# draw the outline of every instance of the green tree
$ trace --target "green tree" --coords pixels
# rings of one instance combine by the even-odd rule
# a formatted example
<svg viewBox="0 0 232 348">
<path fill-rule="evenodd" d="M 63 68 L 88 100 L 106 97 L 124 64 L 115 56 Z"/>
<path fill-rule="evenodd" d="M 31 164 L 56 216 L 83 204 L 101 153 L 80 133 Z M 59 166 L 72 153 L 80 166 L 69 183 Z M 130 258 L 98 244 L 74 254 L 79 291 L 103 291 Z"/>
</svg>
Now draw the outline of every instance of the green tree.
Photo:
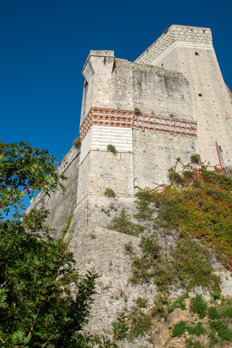
<svg viewBox="0 0 232 348">
<path fill-rule="evenodd" d="M 6 144 L 0 142 L 0 347 L 88 347 L 88 338 L 85 338 L 81 331 L 87 320 L 94 290 L 94 284 L 97 276 L 94 271 L 88 272 L 85 276 L 81 277 L 76 270 L 73 255 L 68 251 L 64 236 L 58 240 L 54 239 L 53 233 L 46 224 L 47 211 L 43 209 L 37 210 L 33 208 L 29 214 L 21 214 L 24 199 L 26 195 L 32 197 L 35 191 L 43 189 L 47 194 L 59 188 L 65 178 L 59 175 L 55 170 L 54 158 L 50 156 L 47 151 L 40 149 L 35 149 L 25 142 Z"/>
</svg>

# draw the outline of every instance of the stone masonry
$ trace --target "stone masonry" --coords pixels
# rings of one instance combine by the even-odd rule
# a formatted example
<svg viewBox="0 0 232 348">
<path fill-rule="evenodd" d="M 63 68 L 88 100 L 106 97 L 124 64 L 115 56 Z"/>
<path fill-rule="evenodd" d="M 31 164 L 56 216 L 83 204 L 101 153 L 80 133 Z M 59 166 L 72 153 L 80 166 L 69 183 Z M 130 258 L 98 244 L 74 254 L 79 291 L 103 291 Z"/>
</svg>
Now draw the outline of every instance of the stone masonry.
<svg viewBox="0 0 232 348">
<path fill-rule="evenodd" d="M 80 126 L 81 148 L 77 150 L 73 147 L 61 163 L 57 170 L 69 179 L 64 183 L 66 192 L 57 192 L 48 198 L 41 192 L 36 198 L 31 207 L 43 204 L 50 210 L 49 225 L 57 229 L 58 237 L 68 217 L 73 213 L 73 218 L 70 230 L 70 248 L 73 252 L 82 273 L 93 266 L 101 277 L 98 283 L 99 294 L 96 298 L 89 326 L 92 332 L 99 332 L 109 328 L 112 322 L 125 305 L 124 296 L 127 296 L 127 307 L 131 306 L 136 298 L 145 295 L 152 304 L 156 285 L 142 286 L 131 286 L 129 280 L 131 275 L 130 260 L 125 253 L 125 244 L 131 243 L 139 253 L 139 238 L 121 234 L 106 228 L 113 217 L 119 215 L 122 210 L 133 218 L 135 210 L 134 197 L 136 186 L 143 188 L 167 183 L 168 169 L 174 165 L 178 156 L 187 164 L 191 155 L 199 153 L 204 161 L 209 162 L 213 165 L 219 165 L 215 145 L 216 141 L 221 145 L 225 162 L 229 167 L 232 163 L 232 102 L 231 93 L 223 80 L 212 43 L 211 29 L 173 25 L 134 62 L 116 58 L 113 51 L 91 51 L 83 68 L 83 74 L 85 78 Z M 232 296 L 232 286 L 221 266 L 216 264 L 217 271 L 223 275 L 223 294 Z M 106 187 L 115 191 L 116 198 L 107 198 L 104 194 Z M 117 149 L 116 155 L 106 150 L 109 143 Z"/>
</svg>

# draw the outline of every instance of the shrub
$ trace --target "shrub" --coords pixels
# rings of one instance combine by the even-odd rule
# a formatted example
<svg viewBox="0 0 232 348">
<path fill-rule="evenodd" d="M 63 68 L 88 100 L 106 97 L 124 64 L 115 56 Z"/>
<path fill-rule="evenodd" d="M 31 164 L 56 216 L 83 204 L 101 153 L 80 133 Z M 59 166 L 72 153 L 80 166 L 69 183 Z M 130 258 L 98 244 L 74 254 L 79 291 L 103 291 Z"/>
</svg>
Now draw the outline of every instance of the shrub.
<svg viewBox="0 0 232 348">
<path fill-rule="evenodd" d="M 141 113 L 140 109 L 139 108 L 135 108 L 134 111 L 136 115 L 140 115 Z"/>
<path fill-rule="evenodd" d="M 116 155 L 117 151 L 114 145 L 110 144 L 108 144 L 107 147 L 107 151 L 112 152 L 114 155 L 115 153 Z"/>
<path fill-rule="evenodd" d="M 128 243 L 127 243 L 124 245 L 126 254 L 131 255 L 133 254 L 133 250 L 132 243 L 130 242 Z"/>
<path fill-rule="evenodd" d="M 106 196 L 110 198 L 110 197 L 114 198 L 116 195 L 113 189 L 109 188 L 106 188 L 104 194 Z"/>
<path fill-rule="evenodd" d="M 152 201 L 153 203 L 153 192 L 155 191 L 146 188 L 144 189 L 139 189 L 135 196 L 137 197 L 136 201 L 138 212 L 135 216 L 137 219 L 142 220 L 146 220 L 146 219 L 150 220 L 151 218 L 152 211 L 150 207 L 149 206 Z"/>
<path fill-rule="evenodd" d="M 142 255 L 133 257 L 132 269 L 133 273 L 132 282 L 137 283 L 149 282 L 152 278 L 155 281 L 159 291 L 167 290 L 172 285 L 179 285 L 186 288 L 188 291 L 195 288 L 197 286 L 201 286 L 209 290 L 216 290 L 220 291 L 220 278 L 213 274 L 213 270 L 210 264 L 210 255 L 207 249 L 195 242 L 187 239 L 180 239 L 177 243 L 176 247 L 169 256 L 165 255 L 157 240 L 153 237 L 141 238 L 140 246 L 142 249 Z M 182 303 L 178 306 L 183 309 L 184 303 Z"/>
<path fill-rule="evenodd" d="M 117 321 L 113 322 L 112 327 L 113 335 L 116 340 L 121 340 L 125 338 L 127 334 L 128 329 L 129 329 L 127 324 L 126 321 L 126 317 L 124 313 L 118 313 Z"/>
<path fill-rule="evenodd" d="M 131 341 L 135 338 L 139 336 L 143 336 L 147 333 L 151 326 L 151 318 L 143 313 L 139 308 L 135 308 L 129 313 L 128 318 L 128 320 L 130 324 L 129 326 L 130 328 L 128 333 L 128 337 L 129 341 Z"/>
<path fill-rule="evenodd" d="M 153 309 L 152 310 L 152 314 L 153 316 L 158 315 L 166 319 L 168 315 L 170 307 L 169 305 L 168 294 L 164 292 L 165 293 L 158 293 L 156 296 L 154 301 L 155 305 Z"/>
<path fill-rule="evenodd" d="M 136 303 L 138 306 L 138 307 L 142 308 L 146 308 L 147 303 L 147 299 L 139 297 L 139 298 L 136 299 Z"/>
<path fill-rule="evenodd" d="M 192 164 L 200 164 L 201 163 L 201 159 L 199 154 L 194 154 L 196 155 L 192 155 L 190 158 Z"/>
<path fill-rule="evenodd" d="M 185 287 L 189 290 L 198 286 L 202 286 L 203 288 L 220 290 L 220 278 L 213 274 L 213 270 L 210 264 L 210 254 L 207 248 L 203 247 L 198 243 L 192 240 L 186 239 L 180 239 L 177 244 L 176 248 L 172 254 L 174 259 L 173 261 L 175 274 L 178 279 L 180 284 Z"/>
<path fill-rule="evenodd" d="M 140 245 L 144 253 L 148 255 L 151 255 L 152 258 L 156 259 L 158 256 L 160 249 L 161 249 L 159 245 L 157 240 L 155 238 L 151 237 L 146 237 L 148 238 L 142 238 Z"/>
<path fill-rule="evenodd" d="M 161 254 L 162 249 L 156 239 L 152 237 L 143 237 L 141 241 L 140 246 L 142 248 L 143 254 L 141 258 L 134 258 L 134 261 L 131 267 L 138 272 L 133 272 L 135 276 L 137 274 L 137 282 L 145 282 L 149 281 L 153 278 L 155 280 L 157 287 L 159 291 L 164 291 L 172 283 L 173 277 L 173 269 L 172 264 L 167 257 Z"/>
<path fill-rule="evenodd" d="M 73 144 L 76 149 L 79 149 L 81 145 L 81 138 L 79 137 L 75 139 L 73 143 Z"/>
<path fill-rule="evenodd" d="M 119 232 L 134 236 L 138 236 L 144 229 L 144 227 L 138 224 L 135 224 L 130 221 L 128 216 L 123 213 L 118 217 L 115 217 L 108 226 L 109 229 L 115 230 Z"/>
</svg>

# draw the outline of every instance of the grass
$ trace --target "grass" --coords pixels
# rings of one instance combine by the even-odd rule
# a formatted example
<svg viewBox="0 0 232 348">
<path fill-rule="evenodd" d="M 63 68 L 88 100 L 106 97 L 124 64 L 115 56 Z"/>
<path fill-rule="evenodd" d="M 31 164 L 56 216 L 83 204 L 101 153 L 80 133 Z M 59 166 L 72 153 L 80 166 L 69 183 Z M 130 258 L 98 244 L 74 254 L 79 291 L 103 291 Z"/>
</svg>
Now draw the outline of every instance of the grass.
<svg viewBox="0 0 232 348">
<path fill-rule="evenodd" d="M 64 229 L 62 231 L 62 238 L 64 238 L 67 233 L 69 229 L 74 215 L 72 214 L 67 218 L 66 223 Z"/>
<path fill-rule="evenodd" d="M 192 326 L 189 326 L 189 325 L 186 327 L 187 331 L 190 335 L 194 335 L 199 336 L 204 334 L 205 332 L 205 331 L 203 327 L 201 322 L 197 322 L 197 324 Z"/>
<path fill-rule="evenodd" d="M 151 320 L 150 316 L 147 315 L 142 312 L 139 308 L 135 307 L 131 311 L 128 315 L 129 328 L 128 335 L 128 341 L 132 341 L 139 336 L 144 336 L 149 330 L 151 326 Z"/>
<path fill-rule="evenodd" d="M 221 340 L 223 342 L 232 341 L 232 332 L 231 328 L 232 324 L 232 299 L 223 299 L 222 303 L 216 307 L 210 307 L 208 310 L 208 314 L 211 331 L 210 335 L 211 345 L 216 344 Z"/>
<path fill-rule="evenodd" d="M 179 337 L 183 335 L 185 333 L 186 329 L 186 322 L 184 321 L 181 321 L 177 322 L 174 326 L 174 327 L 172 331 L 172 336 L 175 337 Z"/>
<path fill-rule="evenodd" d="M 129 242 L 124 245 L 124 246 L 126 254 L 130 255 L 130 256 L 134 253 L 132 244 L 133 243 Z"/>
<path fill-rule="evenodd" d="M 187 323 L 185 321 L 181 320 L 175 324 L 172 330 L 172 336 L 175 337 L 179 337 L 183 335 L 186 331 L 191 335 L 194 335 L 199 336 L 205 333 L 205 331 L 203 327 L 201 322 L 199 322 L 195 325 L 187 325 Z"/>
<path fill-rule="evenodd" d="M 186 306 L 184 302 L 185 299 L 189 298 L 189 297 L 188 293 L 186 293 L 180 296 L 172 303 L 171 308 L 172 312 L 175 308 L 180 308 L 181 310 L 185 310 L 186 308 Z"/>
<path fill-rule="evenodd" d="M 219 337 L 223 339 L 225 341 L 232 341 L 232 330 L 228 328 L 228 325 L 223 322 L 224 321 L 218 320 L 216 321 L 212 321 L 210 324 L 211 328 L 213 331 L 217 331 Z"/>
<path fill-rule="evenodd" d="M 197 313 L 201 319 L 205 317 L 207 312 L 207 304 L 203 299 L 201 295 L 197 294 L 196 296 L 191 299 L 191 303 L 190 308 L 193 313 Z"/>
<path fill-rule="evenodd" d="M 226 299 L 228 300 L 224 300 L 222 303 L 218 308 L 219 313 L 219 317 L 222 318 L 232 319 L 232 299 Z"/>
<path fill-rule="evenodd" d="M 142 312 L 139 307 L 134 307 L 129 313 L 127 316 L 123 313 L 118 313 L 118 315 L 117 319 L 112 325 L 112 331 L 114 339 L 115 340 L 119 341 L 123 339 L 127 339 L 130 343 L 132 341 L 139 336 L 144 336 L 149 330 L 151 326 L 151 318 Z"/>
<path fill-rule="evenodd" d="M 221 317 L 220 316 L 218 312 L 217 308 L 213 307 L 210 307 L 208 310 L 208 317 L 213 320 L 217 320 Z"/>
<path fill-rule="evenodd" d="M 198 341 L 192 341 L 191 339 L 187 339 L 186 342 L 186 348 L 202 348 L 202 346 L 200 342 Z"/>
<path fill-rule="evenodd" d="M 205 317 L 207 312 L 207 304 L 203 299 L 201 295 L 197 294 L 194 298 L 191 299 L 191 304 L 190 308 L 193 313 L 197 313 L 201 319 Z"/>
<path fill-rule="evenodd" d="M 199 154 L 194 154 L 196 155 L 192 155 L 190 159 L 192 164 L 201 164 L 201 159 Z"/>
</svg>

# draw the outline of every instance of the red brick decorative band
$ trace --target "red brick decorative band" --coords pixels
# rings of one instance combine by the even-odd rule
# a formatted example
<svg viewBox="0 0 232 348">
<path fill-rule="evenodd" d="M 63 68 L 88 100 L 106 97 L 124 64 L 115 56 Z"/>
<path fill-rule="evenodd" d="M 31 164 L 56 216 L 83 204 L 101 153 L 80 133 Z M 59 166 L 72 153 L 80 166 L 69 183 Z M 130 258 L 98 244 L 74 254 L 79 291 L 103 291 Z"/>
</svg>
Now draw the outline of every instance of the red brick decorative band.
<svg viewBox="0 0 232 348">
<path fill-rule="evenodd" d="M 80 135 L 82 139 L 86 136 L 91 127 L 95 125 L 100 126 L 105 126 L 127 128 L 147 130 L 154 131 L 164 132 L 174 134 L 178 134 L 197 137 L 197 122 L 184 120 L 176 119 L 169 117 L 156 116 L 143 114 L 138 115 L 133 111 L 96 108 L 92 108 L 88 114 L 82 124 L 80 128 Z"/>
</svg>

